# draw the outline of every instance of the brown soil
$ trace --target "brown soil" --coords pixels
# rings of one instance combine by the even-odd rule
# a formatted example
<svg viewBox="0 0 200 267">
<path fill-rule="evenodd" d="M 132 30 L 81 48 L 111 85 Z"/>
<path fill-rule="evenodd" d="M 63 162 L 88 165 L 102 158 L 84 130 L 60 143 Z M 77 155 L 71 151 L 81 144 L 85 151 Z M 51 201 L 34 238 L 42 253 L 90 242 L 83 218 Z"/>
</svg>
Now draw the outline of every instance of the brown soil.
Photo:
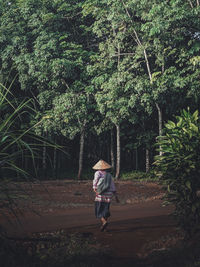
<svg viewBox="0 0 200 267">
<path fill-rule="evenodd" d="M 84 181 L 78 182 L 65 180 L 63 181 L 49 181 L 41 183 L 35 183 L 31 188 L 25 184 L 21 184 L 21 188 L 26 189 L 32 197 L 32 201 L 28 200 L 19 201 L 18 204 L 21 210 L 23 210 L 23 215 L 18 214 L 21 225 L 13 217 L 12 224 L 6 222 L 4 218 L 1 218 L 1 224 L 4 224 L 10 236 L 30 236 L 34 233 L 52 231 L 63 229 L 71 233 L 77 232 L 84 233 L 92 233 L 93 236 L 97 243 L 109 250 L 113 257 L 112 266 L 122 266 L 129 263 L 137 257 L 143 258 L 154 251 L 165 250 L 170 247 L 176 245 L 181 238 L 177 231 L 176 223 L 170 215 L 173 209 L 172 206 L 163 207 L 161 199 L 163 195 L 163 192 L 160 185 L 152 182 L 142 182 L 122 181 L 116 182 L 116 185 L 120 201 L 119 205 L 113 200 L 111 207 L 111 216 L 107 230 L 103 233 L 99 231 L 100 223 L 94 216 L 94 194 L 92 190 L 92 181 Z M 19 190 L 13 186 L 13 191 Z M 39 216 L 32 211 L 41 214 Z"/>
</svg>

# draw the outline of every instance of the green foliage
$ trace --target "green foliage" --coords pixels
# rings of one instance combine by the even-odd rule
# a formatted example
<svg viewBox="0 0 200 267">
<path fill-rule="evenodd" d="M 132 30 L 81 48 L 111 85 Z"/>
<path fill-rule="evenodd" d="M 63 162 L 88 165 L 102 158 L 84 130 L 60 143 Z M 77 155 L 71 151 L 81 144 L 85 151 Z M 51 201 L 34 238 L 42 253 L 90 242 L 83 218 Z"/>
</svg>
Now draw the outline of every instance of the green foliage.
<svg viewBox="0 0 200 267">
<path fill-rule="evenodd" d="M 24 113 L 29 112 L 30 116 L 33 111 L 30 104 L 31 100 L 23 101 L 16 106 L 13 100 L 9 100 L 10 95 L 10 91 L 0 84 L 0 111 L 2 115 L 0 119 L 0 158 L 2 169 L 8 169 L 13 170 L 25 176 L 26 172 L 18 166 L 16 164 L 18 157 L 22 157 L 22 153 L 28 152 L 33 156 L 33 151 L 30 145 L 25 141 L 25 136 L 29 135 L 30 129 L 25 130 L 21 127 L 20 123 L 23 116 L 24 118 Z M 11 110 L 10 114 L 6 113 L 10 110 Z"/>
<path fill-rule="evenodd" d="M 157 140 L 157 145 L 161 146 L 162 155 L 155 157 L 156 172 L 162 183 L 167 187 L 166 198 L 169 203 L 173 203 L 175 206 L 175 214 L 181 227 L 185 230 L 186 234 L 191 235 L 195 234 L 196 232 L 200 230 L 200 199 L 198 193 L 200 189 L 200 129 L 199 114 L 197 110 L 193 114 L 188 110 L 183 110 L 180 116 L 177 116 L 175 122 L 169 120 L 165 125 L 165 134 Z"/>
<path fill-rule="evenodd" d="M 48 89 L 58 91 L 62 91 L 74 81 L 79 78 L 80 73 L 83 66 L 83 62 L 87 55 L 87 51 L 83 48 L 81 22 L 77 23 L 75 19 L 80 18 L 76 15 L 81 11 L 79 2 L 75 1 L 71 1 L 67 4 L 63 1 L 46 1 L 38 0 L 36 1 L 30 0 L 24 1 L 13 1 L 11 4 L 8 0 L 3 6 L 2 11 L 4 15 L 0 17 L 0 28 L 1 36 L 0 40 L 1 48 L 1 70 L 4 78 L 11 69 L 18 73 L 21 89 L 27 90 L 42 91 Z"/>
<path fill-rule="evenodd" d="M 153 171 L 152 171 L 148 173 L 140 171 L 130 171 L 128 172 L 122 172 L 121 175 L 121 180 L 128 180 L 149 181 L 158 181 L 158 177 L 156 177 Z"/>
<path fill-rule="evenodd" d="M 37 177 L 37 173 L 35 163 L 36 160 L 39 156 L 41 146 L 55 147 L 60 148 L 48 142 L 44 139 L 35 135 L 33 129 L 36 125 L 29 127 L 28 122 L 35 114 L 32 99 L 23 101 L 18 103 L 15 98 L 7 88 L 0 83 L 0 111 L 1 115 L 0 120 L 0 198 L 1 206 L 0 204 L 1 214 L 7 216 L 8 212 L 17 216 L 17 212 L 20 211 L 18 204 L 18 199 L 26 199 L 32 196 L 19 184 L 14 183 L 10 186 L 11 181 L 18 181 L 26 180 L 30 186 L 33 180 Z M 25 167 L 24 161 L 31 163 L 31 170 Z"/>
<path fill-rule="evenodd" d="M 105 132 L 113 128 L 113 124 L 130 124 L 130 128 L 137 128 L 133 136 L 132 141 L 143 135 L 141 146 L 152 148 L 152 138 L 147 137 L 157 135 L 158 129 L 156 125 L 157 107 L 159 107 L 165 120 L 169 119 L 181 109 L 190 106 L 198 107 L 200 97 L 199 82 L 200 69 L 199 64 L 199 30 L 200 26 L 198 1 L 177 0 L 169 1 L 148 0 L 134 1 L 111 0 L 107 1 L 87 0 L 70 1 L 60 0 L 47 1 L 39 0 L 20 0 L 14 1 L 0 0 L 0 82 L 7 85 L 16 77 L 13 89 L 20 93 L 18 98 L 33 97 L 39 101 L 36 106 L 38 112 L 33 121 L 37 122 L 44 119 L 37 129 L 38 134 L 48 133 L 52 139 L 60 135 L 65 143 L 81 133 L 85 127 L 87 135 Z M 67 105 L 71 102 L 70 110 L 65 108 L 65 100 Z M 149 128 L 149 120 L 153 122 Z"/>
</svg>

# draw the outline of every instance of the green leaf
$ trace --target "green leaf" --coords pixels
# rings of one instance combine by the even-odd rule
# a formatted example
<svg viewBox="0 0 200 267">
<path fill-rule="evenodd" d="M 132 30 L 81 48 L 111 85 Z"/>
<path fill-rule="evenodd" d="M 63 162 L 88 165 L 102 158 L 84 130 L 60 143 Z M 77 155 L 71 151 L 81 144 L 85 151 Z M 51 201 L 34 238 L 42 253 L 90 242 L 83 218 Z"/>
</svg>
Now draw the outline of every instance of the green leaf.
<svg viewBox="0 0 200 267">
<path fill-rule="evenodd" d="M 199 111 L 197 109 L 193 114 L 192 116 L 195 121 L 197 121 L 199 117 Z"/>
<path fill-rule="evenodd" d="M 197 126 L 195 124 L 191 123 L 189 124 L 191 129 L 197 133 L 199 132 L 199 130 Z"/>
<path fill-rule="evenodd" d="M 178 117 L 177 127 L 178 125 L 178 127 L 182 127 L 183 125 L 183 118 L 182 117 Z"/>
<path fill-rule="evenodd" d="M 1 143 L 5 142 L 6 140 L 9 136 L 4 136 L 1 141 Z"/>
<path fill-rule="evenodd" d="M 168 121 L 165 125 L 166 128 L 168 129 L 172 129 L 176 128 L 176 124 L 172 121 Z"/>
</svg>

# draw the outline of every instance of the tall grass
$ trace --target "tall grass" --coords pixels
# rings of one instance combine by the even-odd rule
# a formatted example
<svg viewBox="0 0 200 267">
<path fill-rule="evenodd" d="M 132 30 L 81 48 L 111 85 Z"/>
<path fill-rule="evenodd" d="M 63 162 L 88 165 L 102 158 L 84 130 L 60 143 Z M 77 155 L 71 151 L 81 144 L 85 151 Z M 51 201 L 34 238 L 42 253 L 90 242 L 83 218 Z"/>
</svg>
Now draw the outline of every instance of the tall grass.
<svg viewBox="0 0 200 267">
<path fill-rule="evenodd" d="M 36 125 L 32 126 L 28 126 L 30 118 L 36 114 L 32 99 L 23 100 L 19 103 L 11 92 L 10 88 L 6 88 L 3 84 L 0 84 L 0 212 L 9 218 L 8 214 L 11 213 L 17 217 L 17 213 L 20 212 L 20 208 L 17 202 L 22 199 L 27 199 L 27 197 L 31 197 L 30 193 L 18 182 L 12 183 L 13 177 L 16 182 L 18 179 L 27 181 L 31 188 L 31 182 L 35 179 L 37 172 L 36 173 L 35 162 L 36 158 L 40 156 L 40 150 L 44 145 L 49 146 L 54 146 L 41 137 L 34 134 L 34 128 Z M 31 165 L 31 173 L 26 170 L 22 163 L 26 159 Z"/>
</svg>

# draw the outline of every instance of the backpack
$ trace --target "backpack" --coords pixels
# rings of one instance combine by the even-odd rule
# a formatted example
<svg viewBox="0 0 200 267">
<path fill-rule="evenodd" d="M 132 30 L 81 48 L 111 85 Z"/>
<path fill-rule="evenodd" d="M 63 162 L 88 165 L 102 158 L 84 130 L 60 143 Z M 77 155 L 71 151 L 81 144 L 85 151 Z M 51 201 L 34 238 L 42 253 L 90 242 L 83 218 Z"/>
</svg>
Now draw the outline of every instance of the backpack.
<svg viewBox="0 0 200 267">
<path fill-rule="evenodd" d="M 109 191 L 107 190 L 111 187 L 110 186 L 112 179 L 112 175 L 110 173 L 106 173 L 105 177 L 101 179 L 100 177 L 97 187 L 97 190 L 98 194 L 101 194 L 107 191 Z"/>
</svg>

